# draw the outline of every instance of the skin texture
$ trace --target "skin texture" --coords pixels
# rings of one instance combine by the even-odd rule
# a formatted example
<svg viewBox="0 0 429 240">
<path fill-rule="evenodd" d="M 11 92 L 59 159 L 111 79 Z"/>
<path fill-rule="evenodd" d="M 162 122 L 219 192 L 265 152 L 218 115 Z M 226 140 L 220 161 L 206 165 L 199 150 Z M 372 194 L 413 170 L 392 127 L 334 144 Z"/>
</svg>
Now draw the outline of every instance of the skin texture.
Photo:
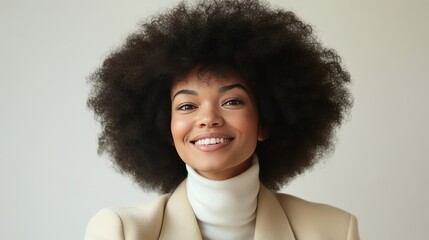
<svg viewBox="0 0 429 240">
<path fill-rule="evenodd" d="M 171 95 L 172 95 L 171 130 L 175 147 L 181 159 L 204 177 L 215 180 L 224 180 L 239 175 L 251 166 L 251 156 L 255 150 L 258 138 L 258 114 L 255 99 L 245 81 L 231 74 L 220 81 L 208 73 L 203 76 L 207 81 L 201 82 L 193 71 L 186 79 L 175 84 L 172 88 Z M 226 142 L 210 145 L 198 145 L 194 142 L 201 138 L 217 138 L 221 137 L 232 139 Z"/>
</svg>

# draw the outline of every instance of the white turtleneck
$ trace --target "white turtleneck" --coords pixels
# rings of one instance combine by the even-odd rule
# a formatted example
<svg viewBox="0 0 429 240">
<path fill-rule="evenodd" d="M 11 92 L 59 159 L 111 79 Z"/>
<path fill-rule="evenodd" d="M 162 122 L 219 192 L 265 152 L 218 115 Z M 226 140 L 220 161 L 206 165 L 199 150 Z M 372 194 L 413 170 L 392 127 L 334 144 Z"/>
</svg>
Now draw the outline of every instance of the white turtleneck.
<svg viewBox="0 0 429 240">
<path fill-rule="evenodd" d="M 218 239 L 226 240 L 231 239 L 253 239 L 254 235 L 257 201 L 257 197 L 260 185 L 259 178 L 259 166 L 257 157 L 254 153 L 251 167 L 241 174 L 235 177 L 226 180 L 218 181 L 208 179 L 200 175 L 193 169 L 187 165 L 186 166 L 188 172 L 187 187 L 187 193 L 189 201 L 197 218 L 203 239 L 207 240 Z"/>
</svg>

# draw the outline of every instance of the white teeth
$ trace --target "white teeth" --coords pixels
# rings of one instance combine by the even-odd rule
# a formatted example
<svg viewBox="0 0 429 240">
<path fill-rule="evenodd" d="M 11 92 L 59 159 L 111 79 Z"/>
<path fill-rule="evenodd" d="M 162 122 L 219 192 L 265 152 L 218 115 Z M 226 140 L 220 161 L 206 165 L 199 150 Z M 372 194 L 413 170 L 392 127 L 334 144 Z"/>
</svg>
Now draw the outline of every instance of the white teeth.
<svg viewBox="0 0 429 240">
<path fill-rule="evenodd" d="M 204 138 L 206 139 L 201 139 L 195 142 L 195 145 L 209 145 L 222 143 L 230 141 L 230 139 L 228 138 Z"/>
</svg>

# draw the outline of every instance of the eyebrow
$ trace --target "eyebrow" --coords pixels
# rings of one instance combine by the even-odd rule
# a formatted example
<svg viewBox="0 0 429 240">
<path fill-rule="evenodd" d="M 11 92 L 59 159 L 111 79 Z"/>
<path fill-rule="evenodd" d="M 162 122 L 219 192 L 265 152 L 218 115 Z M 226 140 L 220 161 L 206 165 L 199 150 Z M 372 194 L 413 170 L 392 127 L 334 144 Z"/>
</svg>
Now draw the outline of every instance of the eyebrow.
<svg viewBox="0 0 429 240">
<path fill-rule="evenodd" d="M 244 90 L 247 94 L 248 92 L 247 90 L 243 85 L 239 84 L 231 84 L 233 85 L 229 85 L 221 87 L 218 89 L 218 93 L 223 93 L 227 91 L 231 90 L 235 88 L 238 88 Z M 171 98 L 173 99 L 178 95 L 182 94 L 193 95 L 198 96 L 198 93 L 196 91 L 187 89 L 182 89 L 175 93 L 173 97 Z"/>
<path fill-rule="evenodd" d="M 198 95 L 196 91 L 187 89 L 182 89 L 184 90 L 181 90 L 175 93 L 173 97 L 171 98 L 173 99 L 178 95 L 183 94 L 194 95 Z"/>
<path fill-rule="evenodd" d="M 244 90 L 247 94 L 248 92 L 247 90 L 243 85 L 239 84 L 234 84 L 230 85 L 224 86 L 218 89 L 218 93 L 223 93 L 232 89 L 237 88 Z"/>
</svg>

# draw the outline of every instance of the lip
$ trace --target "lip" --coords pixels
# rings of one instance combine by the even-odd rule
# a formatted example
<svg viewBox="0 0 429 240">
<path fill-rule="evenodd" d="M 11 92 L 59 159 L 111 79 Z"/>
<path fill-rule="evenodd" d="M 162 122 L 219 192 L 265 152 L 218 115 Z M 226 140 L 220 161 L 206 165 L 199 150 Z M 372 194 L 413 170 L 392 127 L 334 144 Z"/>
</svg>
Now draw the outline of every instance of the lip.
<svg viewBox="0 0 429 240">
<path fill-rule="evenodd" d="M 229 146 L 234 139 L 232 136 L 224 133 L 215 132 L 213 133 L 205 133 L 198 135 L 191 140 L 190 143 L 197 149 L 204 152 L 211 152 L 219 150 Z M 206 138 L 228 138 L 232 140 L 222 143 L 206 145 L 196 145 L 195 142 L 201 139 L 205 139 Z"/>
<path fill-rule="evenodd" d="M 195 142 L 201 139 L 210 138 L 228 138 L 232 140 L 235 138 L 233 136 L 223 133 L 218 132 L 215 132 L 211 133 L 205 133 L 198 135 L 189 141 L 192 143 L 196 143 Z"/>
<path fill-rule="evenodd" d="M 194 147 L 199 150 L 205 152 L 211 152 L 219 150 L 225 148 L 231 144 L 231 141 L 226 142 L 217 144 L 209 145 L 197 145 L 193 144 Z"/>
</svg>

